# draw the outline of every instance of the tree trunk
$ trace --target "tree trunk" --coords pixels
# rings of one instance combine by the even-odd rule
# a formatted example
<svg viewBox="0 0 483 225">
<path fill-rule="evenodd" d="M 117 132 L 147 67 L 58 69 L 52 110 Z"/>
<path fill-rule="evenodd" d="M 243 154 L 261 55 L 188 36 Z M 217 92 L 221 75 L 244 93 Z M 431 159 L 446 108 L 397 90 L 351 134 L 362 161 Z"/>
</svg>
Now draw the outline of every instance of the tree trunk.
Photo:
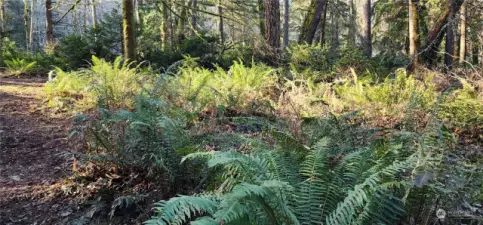
<svg viewBox="0 0 483 225">
<path fill-rule="evenodd" d="M 35 22 L 34 24 L 35 14 L 35 0 L 31 0 L 31 6 L 30 13 L 31 11 L 30 22 L 29 42 L 30 50 L 33 52 L 35 50 L 33 44 L 33 38 L 34 30 Z"/>
<path fill-rule="evenodd" d="M 133 1 L 131 0 L 123 0 L 122 10 L 123 24 L 123 39 L 124 53 L 124 57 L 126 61 L 131 61 L 136 60 L 136 50 L 134 32 L 134 14 Z"/>
<path fill-rule="evenodd" d="M 185 39 L 185 25 L 188 14 L 187 16 L 187 12 L 188 13 L 185 0 L 182 0 L 180 4 L 182 8 L 181 9 L 181 14 L 179 19 L 178 17 L 177 32 L 177 42 L 180 43 Z M 192 3 L 188 3 L 189 6 Z"/>
<path fill-rule="evenodd" d="M 446 28 L 446 36 L 445 43 L 446 41 L 445 48 L 444 61 L 445 69 L 448 71 L 452 70 L 453 61 L 454 35 L 455 11 L 455 4 L 454 0 L 448 0 L 449 8 L 448 22 Z"/>
<path fill-rule="evenodd" d="M 259 22 L 259 26 L 260 32 L 262 36 L 262 37 L 266 39 L 266 32 L 265 27 L 266 29 L 265 20 L 265 11 L 264 0 L 258 0 L 258 4 Z"/>
<path fill-rule="evenodd" d="M 162 51 L 166 51 L 167 45 L 168 35 L 169 9 L 168 3 L 164 3 L 162 7 L 162 15 L 161 28 L 160 26 L 161 32 L 161 49 Z"/>
<path fill-rule="evenodd" d="M 30 40 L 29 41 L 30 36 L 29 23 L 29 2 L 28 4 L 27 0 L 24 0 L 24 17 L 25 35 L 26 40 L 25 45 L 27 51 L 29 50 Z"/>
<path fill-rule="evenodd" d="M 218 2 L 218 6 L 219 22 L 219 30 L 221 42 L 223 44 L 225 42 L 224 31 L 223 14 L 223 9 L 221 5 L 221 0 Z"/>
<path fill-rule="evenodd" d="M 420 61 L 419 53 L 420 51 L 420 44 L 419 21 L 419 0 L 409 0 L 409 55 L 411 59 L 411 63 L 408 68 L 408 71 L 413 72 L 419 63 Z"/>
<path fill-rule="evenodd" d="M 265 0 L 264 4 L 265 12 L 265 27 L 266 33 L 265 35 L 267 43 L 272 49 L 277 50 L 280 48 L 280 8 L 279 1 L 277 0 Z"/>
<path fill-rule="evenodd" d="M 350 14 L 348 32 L 348 44 L 351 46 L 355 46 L 356 32 L 356 9 L 354 4 L 354 0 L 348 0 L 348 4 L 350 9 Z"/>
<path fill-rule="evenodd" d="M 136 4 L 135 7 L 136 5 L 136 21 L 139 26 L 137 27 L 142 27 L 143 23 L 141 12 L 143 7 L 144 2 L 142 1 L 144 0 L 134 0 Z"/>
<path fill-rule="evenodd" d="M 283 35 L 283 50 L 285 51 L 289 43 L 289 20 L 290 16 L 289 13 L 290 5 L 290 1 L 288 0 L 284 0 L 284 16 Z"/>
<path fill-rule="evenodd" d="M 433 66 L 437 60 L 437 55 L 439 51 L 439 46 L 440 46 L 445 35 L 446 29 L 442 28 L 445 28 L 448 22 L 448 18 L 451 12 L 452 11 L 457 12 L 465 0 L 453 0 L 457 3 L 454 6 L 454 10 L 450 10 L 451 7 L 447 7 L 442 11 L 435 24 L 433 28 L 429 33 L 427 38 L 425 47 L 422 49 L 425 49 L 424 56 L 424 60 L 429 67 Z"/>
<path fill-rule="evenodd" d="M 52 44 L 54 41 L 53 29 L 52 18 L 52 1 L 50 0 L 45 0 L 46 18 L 46 43 L 48 44 Z"/>
<path fill-rule="evenodd" d="M 360 26 L 361 32 L 361 42 L 363 47 L 364 53 L 367 57 L 371 57 L 372 55 L 372 42 L 371 21 L 372 16 L 371 5 L 371 0 L 364 0 L 362 8 L 361 22 Z"/>
<path fill-rule="evenodd" d="M 471 43 L 472 47 L 472 64 L 474 65 L 478 65 L 479 63 L 479 48 L 478 41 L 475 33 L 475 35 L 472 36 L 475 37 L 471 39 L 473 39 Z"/>
<path fill-rule="evenodd" d="M 191 21 L 192 31 L 192 36 L 195 36 L 197 31 L 198 16 L 197 12 L 198 8 L 198 0 L 193 0 L 192 3 L 192 7 L 193 9 L 191 13 L 192 15 Z"/>
<path fill-rule="evenodd" d="M 459 63 L 462 64 L 465 62 L 466 48 L 466 5 L 468 4 L 464 3 L 463 4 L 461 7 L 460 18 L 460 34 L 459 53 Z"/>
<path fill-rule="evenodd" d="M 5 23 L 6 25 L 5 16 L 5 6 L 4 1 L 6 0 L 0 0 L 0 33 L 6 32 L 5 31 Z"/>
<path fill-rule="evenodd" d="M 324 6 L 324 0 L 311 0 L 311 3 L 309 7 L 309 10 L 304 20 L 302 27 L 301 33 L 299 39 L 299 43 L 303 43 L 312 44 L 318 25 L 321 19 L 322 14 Z"/>
<path fill-rule="evenodd" d="M 319 42 L 321 46 L 324 46 L 326 41 L 326 32 L 325 32 L 327 17 L 328 3 L 329 2 L 325 1 L 324 8 L 324 13 L 322 17 L 322 19 L 320 27 L 320 38 Z"/>
<path fill-rule="evenodd" d="M 96 4 L 96 0 L 91 0 L 91 10 L 92 16 L 91 14 L 92 20 L 92 27 L 95 28 L 96 28 L 97 22 Z"/>
</svg>

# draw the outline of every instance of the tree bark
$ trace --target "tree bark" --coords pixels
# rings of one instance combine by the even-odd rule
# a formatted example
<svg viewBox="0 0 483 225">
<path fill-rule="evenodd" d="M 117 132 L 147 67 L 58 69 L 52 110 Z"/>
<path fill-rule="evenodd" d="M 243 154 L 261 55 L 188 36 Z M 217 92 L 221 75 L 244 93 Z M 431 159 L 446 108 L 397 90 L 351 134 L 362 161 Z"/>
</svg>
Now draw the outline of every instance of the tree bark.
<svg viewBox="0 0 483 225">
<path fill-rule="evenodd" d="M 161 49 L 162 51 L 166 51 L 167 47 L 168 33 L 168 29 L 169 11 L 169 7 L 167 4 L 169 3 L 165 3 L 162 7 L 162 15 L 161 28 L 160 26 L 161 32 Z"/>
<path fill-rule="evenodd" d="M 444 61 L 445 69 L 449 71 L 452 70 L 453 62 L 453 58 L 454 38 L 454 34 L 455 14 L 456 14 L 455 9 L 455 1 L 453 0 L 448 0 L 449 8 L 448 22 L 446 27 L 445 52 L 444 57 Z"/>
<path fill-rule="evenodd" d="M 419 53 L 420 51 L 420 44 L 419 21 L 419 0 L 409 0 L 409 55 L 411 59 L 411 63 L 408 68 L 408 71 L 413 72 L 418 65 L 420 61 Z"/>
<path fill-rule="evenodd" d="M 31 4 L 30 13 L 31 13 L 30 20 L 29 42 L 30 50 L 33 52 L 35 50 L 33 44 L 33 37 L 35 22 L 34 24 L 35 12 L 35 0 L 31 0 Z"/>
<path fill-rule="evenodd" d="M 6 32 L 5 31 L 5 27 L 6 23 L 5 18 L 5 3 L 4 1 L 6 0 L 0 0 L 0 33 Z"/>
<path fill-rule="evenodd" d="M 198 8 L 198 0 L 193 0 L 192 3 L 192 7 L 193 9 L 191 13 L 192 15 L 191 19 L 192 33 L 191 31 L 192 36 L 195 36 L 197 31 L 198 16 L 197 12 Z"/>
<path fill-rule="evenodd" d="M 309 5 L 309 10 L 304 20 L 302 27 L 301 33 L 299 39 L 299 43 L 303 43 L 312 44 L 318 25 L 321 19 L 322 14 L 324 6 L 324 0 L 312 0 L 310 6 Z"/>
<path fill-rule="evenodd" d="M 188 14 L 188 13 L 185 0 L 182 0 L 180 4 L 182 6 L 180 18 L 178 18 L 177 31 L 177 42 L 180 43 L 185 39 L 185 25 Z M 190 2 L 187 4 L 189 5 L 192 3 Z"/>
<path fill-rule="evenodd" d="M 367 57 L 371 57 L 372 55 L 372 41 L 371 20 L 372 16 L 371 5 L 371 0 L 364 0 L 362 8 L 361 33 L 361 40 L 364 52 L 364 53 Z"/>
<path fill-rule="evenodd" d="M 466 7 L 466 3 L 463 3 L 462 7 L 461 5 L 460 20 L 460 34 L 459 53 L 459 63 L 462 64 L 465 62 L 466 48 Z"/>
<path fill-rule="evenodd" d="M 224 43 L 225 41 L 224 31 L 223 14 L 223 7 L 221 5 L 221 0 L 219 0 L 218 5 L 219 22 L 219 31 L 220 35 L 221 43 Z"/>
<path fill-rule="evenodd" d="M 278 50 L 280 47 L 280 8 L 279 1 L 277 0 L 265 0 L 264 4 L 265 12 L 265 20 L 266 40 L 268 45 L 273 49 Z"/>
<path fill-rule="evenodd" d="M 350 9 L 349 28 L 348 33 L 348 44 L 351 46 L 355 46 L 356 34 L 356 9 L 354 4 L 354 0 L 348 0 L 348 4 Z"/>
<path fill-rule="evenodd" d="M 451 12 L 452 11 L 457 12 L 465 0 L 454 0 L 456 4 L 454 6 L 454 10 L 450 10 L 451 7 L 447 7 L 442 11 L 435 24 L 429 33 L 426 40 L 426 44 L 424 48 L 424 60 L 428 67 L 432 67 L 436 63 L 437 59 L 437 55 L 439 51 L 439 47 L 441 44 L 447 30 L 442 28 L 445 28 L 448 22 L 448 18 Z"/>
<path fill-rule="evenodd" d="M 97 24 L 97 20 L 96 5 L 96 0 L 91 0 L 91 9 L 92 27 L 95 28 L 96 28 Z"/>
<path fill-rule="evenodd" d="M 320 27 L 320 38 L 319 42 L 321 46 L 324 46 L 326 41 L 326 31 L 325 33 L 327 17 L 328 3 L 329 2 L 325 1 L 322 19 Z M 336 25 L 338 25 L 337 23 Z"/>
<path fill-rule="evenodd" d="M 26 33 L 25 37 L 26 39 L 25 46 L 28 52 L 29 49 L 30 43 L 29 37 L 30 38 L 29 20 L 29 2 L 28 4 L 27 0 L 24 0 L 24 17 L 25 35 Z"/>
<path fill-rule="evenodd" d="M 137 27 L 142 27 L 143 23 L 143 21 L 141 13 L 143 6 L 144 3 L 143 0 L 134 0 L 136 3 L 136 21 L 139 26 Z"/>
<path fill-rule="evenodd" d="M 290 1 L 288 0 L 284 0 L 284 16 L 283 35 L 283 50 L 285 51 L 289 43 L 289 24 L 290 14 L 289 16 L 290 10 L 289 12 L 290 6 Z"/>
<path fill-rule="evenodd" d="M 50 0 L 45 0 L 46 18 L 46 40 L 47 44 L 52 44 L 54 41 L 53 29 L 52 18 L 52 1 Z"/>
<path fill-rule="evenodd" d="M 124 57 L 126 61 L 131 61 L 136 60 L 136 50 L 134 32 L 134 14 L 133 1 L 131 0 L 123 0 L 122 10 L 123 22 L 123 39 L 124 53 Z"/>
<path fill-rule="evenodd" d="M 266 29 L 265 20 L 265 11 L 264 0 L 258 0 L 258 4 L 259 22 L 259 29 L 261 34 L 264 39 L 266 39 L 266 32 L 265 27 Z"/>
</svg>

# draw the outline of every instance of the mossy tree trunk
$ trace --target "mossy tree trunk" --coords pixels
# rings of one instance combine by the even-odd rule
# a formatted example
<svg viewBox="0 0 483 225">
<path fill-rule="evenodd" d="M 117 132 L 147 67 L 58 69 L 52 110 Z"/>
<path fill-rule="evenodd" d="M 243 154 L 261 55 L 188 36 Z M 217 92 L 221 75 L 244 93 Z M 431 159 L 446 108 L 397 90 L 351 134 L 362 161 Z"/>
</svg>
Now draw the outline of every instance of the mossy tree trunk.
<svg viewBox="0 0 483 225">
<path fill-rule="evenodd" d="M 6 32 L 5 31 L 5 27 L 6 23 L 5 18 L 5 0 L 0 0 L 0 33 Z"/>
<path fill-rule="evenodd" d="M 465 62 L 466 50 L 466 31 L 467 33 L 466 24 L 466 4 L 468 3 L 463 3 L 462 7 L 461 5 L 460 18 L 460 34 L 459 53 L 459 63 L 462 64 Z"/>
<path fill-rule="evenodd" d="M 414 72 L 420 61 L 419 53 L 420 51 L 420 43 L 419 20 L 419 0 L 409 0 L 409 55 L 411 59 L 411 63 L 408 68 L 408 71 L 413 72 Z"/>
<path fill-rule="evenodd" d="M 136 46 L 134 32 L 134 10 L 133 1 L 131 0 L 123 0 L 122 8 L 123 24 L 123 43 L 124 57 L 126 61 L 131 61 L 136 60 Z"/>
<path fill-rule="evenodd" d="M 311 0 L 310 6 L 306 16 L 305 17 L 301 30 L 299 38 L 299 43 L 301 44 L 303 43 L 312 44 L 318 26 L 322 16 L 324 5 L 326 0 Z"/>
<path fill-rule="evenodd" d="M 54 41 L 53 29 L 52 16 L 52 1 L 50 0 L 45 0 L 46 18 L 46 40 L 47 44 L 52 44 Z"/>
<path fill-rule="evenodd" d="M 96 28 L 97 24 L 97 20 L 96 5 L 96 0 L 91 0 L 91 10 L 92 24 L 93 28 Z"/>
</svg>

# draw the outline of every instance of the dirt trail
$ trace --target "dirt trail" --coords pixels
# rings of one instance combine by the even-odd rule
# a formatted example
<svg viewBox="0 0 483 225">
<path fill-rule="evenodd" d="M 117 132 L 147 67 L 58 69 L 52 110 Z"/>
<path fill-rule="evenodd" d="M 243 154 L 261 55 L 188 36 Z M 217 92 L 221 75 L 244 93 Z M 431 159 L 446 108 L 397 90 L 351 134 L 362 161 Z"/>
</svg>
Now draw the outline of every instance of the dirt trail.
<svg viewBox="0 0 483 225">
<path fill-rule="evenodd" d="M 70 120 L 53 118 L 43 115 L 38 108 L 45 98 L 43 86 L 45 80 L 39 79 L 14 79 L 0 78 L 0 225 L 19 224 L 66 224 L 69 215 L 73 213 L 73 204 L 67 199 L 62 199 L 55 195 L 53 190 L 58 189 L 60 181 L 69 174 L 69 166 L 65 156 L 69 149 L 68 141 L 66 138 L 70 129 Z"/>
</svg>

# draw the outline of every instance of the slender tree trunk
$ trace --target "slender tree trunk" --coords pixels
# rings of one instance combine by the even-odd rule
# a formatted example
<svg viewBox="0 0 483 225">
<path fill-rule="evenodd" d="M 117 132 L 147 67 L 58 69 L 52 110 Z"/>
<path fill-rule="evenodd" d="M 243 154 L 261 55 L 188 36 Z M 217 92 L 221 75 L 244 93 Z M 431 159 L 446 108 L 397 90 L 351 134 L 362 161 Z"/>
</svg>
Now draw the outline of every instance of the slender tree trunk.
<svg viewBox="0 0 483 225">
<path fill-rule="evenodd" d="M 372 16 L 371 5 L 371 0 L 364 0 L 362 8 L 361 29 L 361 40 L 364 52 L 364 54 L 368 57 L 372 57 L 372 41 L 371 20 Z"/>
<path fill-rule="evenodd" d="M 280 5 L 278 0 L 265 0 L 264 4 L 265 12 L 265 22 L 266 26 L 265 26 L 267 43 L 271 48 L 276 50 L 280 48 Z"/>
<path fill-rule="evenodd" d="M 448 18 L 448 22 L 446 28 L 446 36 L 445 43 L 446 41 L 445 47 L 444 62 L 445 66 L 448 71 L 452 70 L 453 62 L 454 35 L 455 13 L 455 4 L 454 0 L 448 0 L 450 11 Z"/>
<path fill-rule="evenodd" d="M 197 13 L 198 7 L 198 0 L 193 0 L 192 3 L 192 7 L 193 9 L 191 13 L 192 15 L 191 19 L 192 33 L 191 31 L 192 36 L 195 36 L 197 31 L 198 15 L 198 11 Z"/>
<path fill-rule="evenodd" d="M 91 0 L 91 10 L 92 16 L 91 14 L 92 22 L 92 27 L 95 28 L 96 28 L 97 24 L 97 19 L 96 4 L 96 0 Z"/>
<path fill-rule="evenodd" d="M 29 2 L 28 4 L 27 0 L 24 0 L 24 20 L 25 32 L 26 36 L 25 37 L 26 39 L 25 46 L 28 52 L 29 49 L 30 43 L 30 37 L 29 20 Z"/>
<path fill-rule="evenodd" d="M 408 68 L 409 72 L 414 72 L 415 69 L 418 65 L 420 61 L 419 53 L 420 51 L 420 44 L 419 21 L 419 14 L 418 10 L 419 6 L 419 0 L 409 0 L 409 55 L 411 58 L 411 63 Z"/>
<path fill-rule="evenodd" d="M 6 23 L 5 18 L 5 0 L 0 0 L 0 33 L 6 32 L 5 31 L 5 27 Z"/>
<path fill-rule="evenodd" d="M 428 26 L 426 22 L 426 19 L 428 15 L 428 12 L 426 6 L 423 4 L 419 4 L 418 7 L 418 14 L 419 24 L 420 34 L 419 39 L 421 43 L 421 46 L 423 46 L 423 41 L 426 46 L 426 42 L 425 38 L 429 37 L 428 36 L 429 31 Z M 422 57 L 420 57 L 421 62 L 422 61 Z"/>
<path fill-rule="evenodd" d="M 86 32 L 87 30 L 87 12 L 88 0 L 85 0 L 85 3 L 83 9 L 83 16 L 82 20 L 84 21 L 82 21 L 83 25 L 83 31 Z"/>
<path fill-rule="evenodd" d="M 136 22 L 139 26 L 140 27 L 142 26 L 143 20 L 142 22 L 141 12 L 143 5 L 143 0 L 134 0 L 134 2 L 136 10 Z"/>
<path fill-rule="evenodd" d="M 266 29 L 265 20 L 265 11 L 264 0 L 258 0 L 258 4 L 259 22 L 259 29 L 262 36 L 263 37 L 266 39 L 266 32 L 265 27 Z"/>
<path fill-rule="evenodd" d="M 465 62 L 466 48 L 466 7 L 467 3 L 463 3 L 462 7 L 461 5 L 460 20 L 460 34 L 459 53 L 459 63 L 462 64 Z"/>
<path fill-rule="evenodd" d="M 354 0 L 348 0 L 348 4 L 350 9 L 349 27 L 348 34 L 348 44 L 351 46 L 355 46 L 356 34 L 356 8 L 354 4 Z"/>
<path fill-rule="evenodd" d="M 45 0 L 46 18 L 46 43 L 48 44 L 52 44 L 54 41 L 53 27 L 52 20 L 52 1 L 50 0 Z"/>
<path fill-rule="evenodd" d="M 218 2 L 218 6 L 219 22 L 219 31 L 220 35 L 221 43 L 224 43 L 225 41 L 224 31 L 223 14 L 223 9 L 221 5 L 221 0 Z"/>
<path fill-rule="evenodd" d="M 136 50 L 134 32 L 134 14 L 133 1 L 131 0 L 123 0 L 122 10 L 123 22 L 123 39 L 124 53 L 124 57 L 126 61 L 131 61 L 136 60 Z"/>
<path fill-rule="evenodd" d="M 309 7 L 309 10 L 304 20 L 302 27 L 301 33 L 299 39 L 299 43 L 303 43 L 312 44 L 318 25 L 321 20 L 323 9 L 325 3 L 323 2 L 326 0 L 311 0 L 311 3 Z"/>
<path fill-rule="evenodd" d="M 34 38 L 33 38 L 35 22 L 34 23 L 35 15 L 35 0 L 31 0 L 31 6 L 30 10 L 31 14 L 30 18 L 30 22 L 29 43 L 30 49 L 33 53 L 35 50 L 33 44 L 34 44 L 33 41 Z"/>
<path fill-rule="evenodd" d="M 161 32 L 161 49 L 162 51 L 166 51 L 167 47 L 168 33 L 169 8 L 168 3 L 162 5 L 162 15 L 161 28 L 160 26 Z"/>
<path fill-rule="evenodd" d="M 477 65 L 479 64 L 479 45 L 478 43 L 476 31 L 475 32 L 473 28 L 473 32 L 469 31 L 473 34 L 471 35 L 472 37 L 471 45 L 472 53 L 472 64 Z"/>
<path fill-rule="evenodd" d="M 181 9 L 181 13 L 180 17 L 182 18 L 178 18 L 177 39 L 178 43 L 181 43 L 185 38 L 185 25 L 188 14 L 188 13 L 185 0 L 182 0 L 180 4 L 181 4 L 182 8 Z M 189 2 L 188 5 L 191 5 L 191 2 Z"/>
<path fill-rule="evenodd" d="M 326 32 L 325 32 L 327 20 L 327 13 L 328 3 L 329 2 L 325 1 L 324 8 L 324 12 L 322 18 L 320 29 L 320 38 L 319 42 L 321 46 L 324 46 L 326 41 Z M 336 25 L 338 25 L 337 23 Z"/>
<path fill-rule="evenodd" d="M 288 0 L 284 0 L 284 16 L 283 35 L 283 50 L 285 51 L 289 43 L 289 24 L 290 14 L 289 16 L 290 10 L 290 1 Z"/>
</svg>

